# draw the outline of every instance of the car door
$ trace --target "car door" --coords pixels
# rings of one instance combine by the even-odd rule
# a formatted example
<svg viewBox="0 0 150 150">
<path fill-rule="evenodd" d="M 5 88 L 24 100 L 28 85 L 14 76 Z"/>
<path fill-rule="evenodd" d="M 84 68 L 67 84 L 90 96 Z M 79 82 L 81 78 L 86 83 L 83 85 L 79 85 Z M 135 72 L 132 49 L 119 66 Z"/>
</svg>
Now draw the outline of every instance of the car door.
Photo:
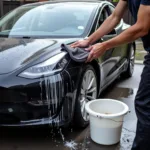
<svg viewBox="0 0 150 150">
<path fill-rule="evenodd" d="M 101 87 L 103 87 L 107 85 L 113 78 L 112 74 L 112 70 L 116 64 L 116 60 L 112 59 L 112 55 L 114 51 L 114 49 L 109 49 L 109 50 L 105 52 L 102 56 L 98 58 L 99 63 L 101 70 Z M 110 14 L 110 10 L 108 5 L 105 5 L 101 10 L 99 17 L 97 21 L 97 24 L 96 29 L 98 29 L 101 25 L 107 18 Z M 98 41 L 96 42 L 101 42 L 106 41 L 116 36 L 117 35 L 115 29 L 114 30 L 107 35 L 106 35 L 103 37 Z"/>
<path fill-rule="evenodd" d="M 115 48 L 114 49 L 112 55 L 112 60 L 114 60 L 116 62 L 115 65 L 110 72 L 111 74 L 112 72 L 112 76 L 118 76 L 116 75 L 120 73 L 120 70 L 126 61 L 127 49 L 127 47 L 128 49 L 127 44 L 123 44 Z M 115 34 L 117 34 L 111 37 L 113 38 L 115 36 L 119 35 L 124 30 L 123 27 L 124 23 L 122 18 L 121 20 L 118 25 L 117 25 L 113 31 L 115 31 Z M 108 11 L 109 9 L 109 15 L 111 15 L 113 13 L 114 9 L 115 9 L 113 5 L 109 5 Z"/>
</svg>

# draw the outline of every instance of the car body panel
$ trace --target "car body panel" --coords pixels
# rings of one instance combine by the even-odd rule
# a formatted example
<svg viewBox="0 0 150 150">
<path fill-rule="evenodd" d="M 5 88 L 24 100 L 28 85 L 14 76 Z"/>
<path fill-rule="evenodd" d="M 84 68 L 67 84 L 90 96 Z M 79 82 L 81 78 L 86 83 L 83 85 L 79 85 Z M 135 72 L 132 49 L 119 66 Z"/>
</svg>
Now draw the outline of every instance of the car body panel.
<svg viewBox="0 0 150 150">
<path fill-rule="evenodd" d="M 118 71 L 122 66 L 125 63 L 127 54 L 128 44 L 125 44 L 120 46 L 109 50 L 104 53 L 98 60 L 100 65 L 101 75 L 101 87 L 104 88 L 108 85 L 108 83 L 112 82 L 112 79 L 115 79 L 117 75 L 120 71 Z M 122 19 L 119 24 L 112 32 L 107 35 L 106 35 L 103 37 L 98 41 L 96 42 L 101 42 L 106 41 L 112 38 L 113 38 L 131 26 L 126 24 L 125 24 Z M 115 7 L 110 3 L 104 3 L 99 9 L 98 14 L 99 16 L 95 19 L 99 20 L 98 19 L 101 15 L 104 9 L 110 6 Z M 96 29 L 98 28 L 96 22 Z M 108 17 L 110 15 L 108 11 Z"/>
<path fill-rule="evenodd" d="M 77 40 L 78 39 L 28 39 L 6 38 L 1 38 L 0 41 L 0 64 L 1 62 L 0 70 L 0 74 L 4 74 L 9 73 L 26 65 L 32 62 L 46 54 L 49 53 L 48 59 L 49 58 L 59 53 L 60 53 L 61 48 L 61 44 L 64 43 L 66 44 L 71 43 Z"/>
</svg>

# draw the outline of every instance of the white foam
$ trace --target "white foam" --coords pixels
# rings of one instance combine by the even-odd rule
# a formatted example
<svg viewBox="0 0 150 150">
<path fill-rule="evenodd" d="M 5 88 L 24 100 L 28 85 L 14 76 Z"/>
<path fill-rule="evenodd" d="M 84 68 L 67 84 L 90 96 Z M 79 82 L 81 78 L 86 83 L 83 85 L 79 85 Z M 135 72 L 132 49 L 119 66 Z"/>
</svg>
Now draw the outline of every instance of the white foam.
<svg viewBox="0 0 150 150">
<path fill-rule="evenodd" d="M 77 146 L 78 144 L 73 141 L 68 142 L 67 140 L 65 143 L 66 148 L 67 147 L 71 149 L 69 150 L 77 150 Z"/>
</svg>

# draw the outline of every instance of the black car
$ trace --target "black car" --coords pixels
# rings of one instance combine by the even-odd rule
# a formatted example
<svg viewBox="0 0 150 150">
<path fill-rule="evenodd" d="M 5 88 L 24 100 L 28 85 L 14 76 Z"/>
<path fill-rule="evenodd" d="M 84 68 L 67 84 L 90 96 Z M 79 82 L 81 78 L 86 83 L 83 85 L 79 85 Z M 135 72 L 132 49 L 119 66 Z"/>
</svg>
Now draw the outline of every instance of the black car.
<svg viewBox="0 0 150 150">
<path fill-rule="evenodd" d="M 68 124 L 73 121 L 76 123 L 76 126 L 83 127 L 88 124 L 89 118 L 85 110 L 85 104 L 89 101 L 97 98 L 103 90 L 119 76 L 130 77 L 132 76 L 134 66 L 135 48 L 135 43 L 125 44 L 109 50 L 101 57 L 92 61 L 91 63 L 81 63 L 73 61 L 70 57 L 68 53 L 61 50 L 61 43 L 70 44 L 78 40 L 84 39 L 94 32 L 114 10 L 114 6 L 110 2 L 104 1 L 62 1 L 35 3 L 22 6 L 9 13 L 0 20 L 0 126 L 24 126 L 48 124 L 56 126 L 62 126 Z M 122 19 L 116 28 L 97 42 L 102 42 L 116 36 L 129 27 Z"/>
</svg>

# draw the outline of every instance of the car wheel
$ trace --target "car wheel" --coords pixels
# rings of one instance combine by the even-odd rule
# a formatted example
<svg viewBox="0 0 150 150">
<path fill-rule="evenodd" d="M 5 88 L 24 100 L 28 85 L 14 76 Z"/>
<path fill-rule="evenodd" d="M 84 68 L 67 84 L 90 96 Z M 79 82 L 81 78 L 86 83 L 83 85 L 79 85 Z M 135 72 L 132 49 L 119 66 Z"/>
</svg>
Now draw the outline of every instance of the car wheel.
<svg viewBox="0 0 150 150">
<path fill-rule="evenodd" d="M 76 101 L 74 117 L 74 122 L 76 127 L 86 127 L 89 123 L 89 116 L 86 112 L 85 107 L 86 103 L 97 98 L 97 91 L 98 87 L 97 82 L 97 77 L 94 68 L 90 65 L 86 65 L 83 69 L 83 71 L 80 80 L 77 93 L 77 97 Z"/>
<path fill-rule="evenodd" d="M 133 45 L 131 45 L 130 50 L 130 52 L 128 60 L 128 66 L 126 71 L 124 72 L 123 72 L 122 76 L 126 78 L 132 77 L 134 69 L 135 55 L 135 50 Z"/>
</svg>

